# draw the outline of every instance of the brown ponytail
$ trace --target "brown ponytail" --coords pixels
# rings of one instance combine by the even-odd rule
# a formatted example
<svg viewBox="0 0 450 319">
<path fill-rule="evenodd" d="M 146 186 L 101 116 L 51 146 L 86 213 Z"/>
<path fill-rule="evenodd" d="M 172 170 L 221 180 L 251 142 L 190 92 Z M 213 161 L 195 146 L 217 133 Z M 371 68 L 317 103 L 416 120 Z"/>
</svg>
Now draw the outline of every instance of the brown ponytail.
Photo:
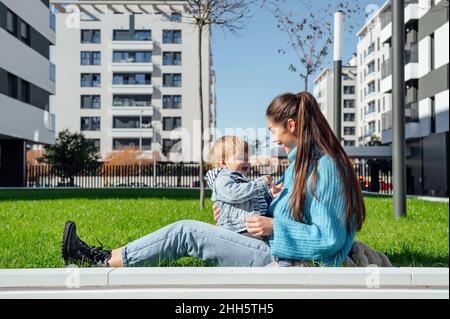
<svg viewBox="0 0 450 319">
<path fill-rule="evenodd" d="M 322 113 L 316 100 L 312 95 L 306 92 L 296 94 L 288 93 L 276 97 L 269 106 L 266 113 L 267 118 L 286 127 L 288 120 L 293 119 L 296 124 L 297 150 L 295 162 L 294 177 L 294 186 L 291 209 L 295 220 L 301 221 L 301 213 L 306 200 L 307 192 L 307 181 L 309 168 L 313 167 L 311 180 L 312 192 L 315 197 L 315 191 L 317 179 L 317 151 L 331 157 L 338 168 L 343 183 L 342 188 L 345 192 L 346 204 L 345 214 L 347 227 L 350 231 L 353 214 L 356 213 L 356 231 L 361 230 L 366 213 L 361 189 L 354 170 L 349 159 L 342 146 L 332 131 L 326 119 Z"/>
</svg>

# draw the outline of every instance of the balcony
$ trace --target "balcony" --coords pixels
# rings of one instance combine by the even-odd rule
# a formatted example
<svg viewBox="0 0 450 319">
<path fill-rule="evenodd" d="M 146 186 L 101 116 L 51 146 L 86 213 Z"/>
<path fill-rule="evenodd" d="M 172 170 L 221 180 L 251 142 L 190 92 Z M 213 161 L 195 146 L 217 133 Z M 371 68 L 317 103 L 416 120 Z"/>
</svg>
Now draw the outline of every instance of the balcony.
<svg viewBox="0 0 450 319">
<path fill-rule="evenodd" d="M 154 133 L 151 121 L 151 115 L 146 113 L 144 114 L 134 115 L 127 113 L 126 115 L 118 116 L 113 116 L 113 127 L 110 132 L 111 137 L 133 137 L 140 136 L 146 138 L 152 138 Z M 147 118 L 147 120 L 143 121 L 144 118 Z"/>
<path fill-rule="evenodd" d="M 110 111 L 111 115 L 116 116 L 153 116 L 154 114 L 154 110 L 153 106 L 147 106 L 143 107 L 133 106 L 120 107 L 114 106 Z"/>
<path fill-rule="evenodd" d="M 405 82 L 420 78 L 419 77 L 418 54 L 418 48 L 417 44 L 413 44 L 410 49 L 405 50 Z M 381 70 L 381 78 L 380 91 L 383 93 L 389 93 L 392 89 L 392 58 L 382 63 Z"/>
<path fill-rule="evenodd" d="M 381 28 L 380 41 L 383 43 L 390 42 L 392 35 L 392 15 L 391 11 L 387 11 L 380 16 L 381 21 Z M 405 17 L 404 22 L 405 24 L 412 20 L 419 20 L 419 5 L 418 0 L 405 0 Z M 388 9 L 391 10 L 391 8 Z"/>
<path fill-rule="evenodd" d="M 376 132 L 376 130 L 374 129 L 370 129 L 366 131 L 364 135 L 364 138 L 369 138 L 373 136 Z"/>
<path fill-rule="evenodd" d="M 420 130 L 419 123 L 420 119 L 419 117 L 418 102 L 414 102 L 406 105 L 405 110 L 405 138 L 408 139 L 420 137 Z M 382 143 L 384 144 L 392 142 L 392 124 L 393 120 L 392 115 L 392 111 L 390 111 L 382 114 L 382 128 L 383 132 L 382 137 Z"/>
<path fill-rule="evenodd" d="M 373 106 L 368 107 L 365 111 L 365 118 L 367 118 L 377 114 L 375 105 Z"/>
</svg>

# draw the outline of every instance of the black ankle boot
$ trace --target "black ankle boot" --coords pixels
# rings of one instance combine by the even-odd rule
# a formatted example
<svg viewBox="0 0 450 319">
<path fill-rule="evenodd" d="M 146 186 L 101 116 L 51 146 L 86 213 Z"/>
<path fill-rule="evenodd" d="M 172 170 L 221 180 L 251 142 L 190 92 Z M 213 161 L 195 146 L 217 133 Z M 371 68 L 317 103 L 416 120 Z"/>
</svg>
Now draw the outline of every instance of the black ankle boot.
<svg viewBox="0 0 450 319">
<path fill-rule="evenodd" d="M 108 261 L 111 257 L 111 250 L 104 250 L 102 244 L 100 247 L 90 246 L 79 238 L 76 232 L 76 226 L 74 222 L 68 221 L 65 225 L 62 243 L 62 256 L 66 266 L 72 263 L 83 266 L 85 264 L 93 266 L 106 267 L 108 266 Z"/>
</svg>

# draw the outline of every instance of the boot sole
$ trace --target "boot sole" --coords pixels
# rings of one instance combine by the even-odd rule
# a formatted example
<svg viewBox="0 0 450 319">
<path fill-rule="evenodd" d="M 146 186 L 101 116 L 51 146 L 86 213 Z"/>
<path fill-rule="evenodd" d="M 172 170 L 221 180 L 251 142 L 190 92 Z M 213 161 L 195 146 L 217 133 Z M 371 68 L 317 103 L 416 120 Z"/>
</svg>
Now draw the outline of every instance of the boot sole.
<svg viewBox="0 0 450 319">
<path fill-rule="evenodd" d="M 70 265 L 70 259 L 67 255 L 68 249 L 69 239 L 72 235 L 75 229 L 75 225 L 71 222 L 67 222 L 64 229 L 62 242 L 61 249 L 61 253 L 64 260 L 65 266 L 66 266 Z"/>
</svg>

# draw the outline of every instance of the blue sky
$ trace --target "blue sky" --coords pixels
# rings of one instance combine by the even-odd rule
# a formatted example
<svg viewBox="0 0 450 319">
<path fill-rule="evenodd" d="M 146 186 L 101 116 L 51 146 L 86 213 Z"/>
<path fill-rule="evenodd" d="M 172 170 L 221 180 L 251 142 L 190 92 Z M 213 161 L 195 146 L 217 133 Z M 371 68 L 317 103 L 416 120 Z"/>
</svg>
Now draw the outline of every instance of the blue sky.
<svg viewBox="0 0 450 319">
<path fill-rule="evenodd" d="M 242 30 L 239 37 L 227 34 L 226 35 L 220 30 L 213 29 L 213 51 L 214 67 L 216 71 L 217 83 L 216 91 L 217 97 L 217 126 L 223 133 L 225 128 L 265 128 L 264 116 L 266 107 L 276 95 L 289 91 L 298 92 L 303 89 L 303 81 L 299 76 L 288 69 L 289 64 L 297 62 L 294 55 L 288 48 L 286 55 L 279 54 L 278 49 L 287 47 L 287 38 L 284 33 L 277 29 L 275 18 L 264 9 L 257 8 L 253 9 L 253 16 L 246 29 Z M 356 50 L 357 38 L 356 34 L 346 34 L 345 39 L 344 63 Z M 369 8 L 374 5 L 380 6 L 384 1 L 376 0 L 367 1 L 359 1 L 361 8 Z M 364 24 L 365 16 L 361 15 L 357 22 L 360 27 Z M 287 0 L 288 6 L 294 6 L 298 1 L 296 0 Z M 331 66 L 332 53 L 330 54 L 329 63 L 323 65 L 327 67 Z M 335 1 L 316 0 L 321 3 L 327 3 Z M 314 80 L 315 74 L 310 81 Z"/>
</svg>

